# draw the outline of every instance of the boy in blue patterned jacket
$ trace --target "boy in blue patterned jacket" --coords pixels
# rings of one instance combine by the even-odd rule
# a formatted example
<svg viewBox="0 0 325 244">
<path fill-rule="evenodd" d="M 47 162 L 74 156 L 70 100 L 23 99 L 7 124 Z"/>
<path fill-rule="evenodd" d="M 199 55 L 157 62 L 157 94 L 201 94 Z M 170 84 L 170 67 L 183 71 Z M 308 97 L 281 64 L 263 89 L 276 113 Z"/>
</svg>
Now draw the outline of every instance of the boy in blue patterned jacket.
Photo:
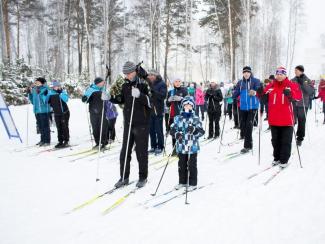
<svg viewBox="0 0 325 244">
<path fill-rule="evenodd" d="M 175 188 L 177 190 L 189 184 L 188 191 L 196 189 L 197 183 L 197 154 L 200 148 L 199 145 L 199 137 L 203 136 L 205 132 L 202 127 L 202 124 L 198 116 L 195 115 L 195 104 L 191 97 L 185 97 L 182 101 L 181 105 L 182 109 L 181 114 L 175 117 L 173 124 L 172 123 L 170 133 L 176 140 L 176 151 L 178 155 L 179 159 L 178 166 L 179 180 L 179 184 Z"/>
</svg>

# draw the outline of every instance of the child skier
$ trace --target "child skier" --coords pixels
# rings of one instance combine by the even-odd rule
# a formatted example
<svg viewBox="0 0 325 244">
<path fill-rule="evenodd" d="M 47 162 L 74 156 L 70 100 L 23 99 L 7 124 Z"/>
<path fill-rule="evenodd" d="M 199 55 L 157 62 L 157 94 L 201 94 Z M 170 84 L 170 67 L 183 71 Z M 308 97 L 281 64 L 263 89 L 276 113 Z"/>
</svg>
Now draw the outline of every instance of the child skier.
<svg viewBox="0 0 325 244">
<path fill-rule="evenodd" d="M 44 78 L 40 77 L 38 77 L 32 87 L 31 87 L 27 89 L 28 95 L 30 101 L 33 105 L 33 109 L 36 116 L 37 124 L 39 128 L 41 136 L 41 139 L 39 143 L 36 144 L 39 146 L 49 146 L 50 144 L 51 137 L 50 136 L 50 128 L 49 121 L 50 109 L 49 105 L 45 101 L 48 92 L 48 88 L 46 84 L 46 80 Z"/>
<path fill-rule="evenodd" d="M 106 118 L 108 122 L 107 137 L 109 145 L 115 141 L 116 134 L 115 127 L 116 121 L 118 114 L 116 106 L 111 102 L 109 100 L 105 101 Z"/>
<path fill-rule="evenodd" d="M 52 107 L 54 114 L 55 121 L 57 129 L 58 143 L 55 147 L 56 148 L 63 148 L 69 146 L 69 123 L 70 113 L 67 104 L 69 97 L 66 91 L 62 89 L 61 85 L 59 81 L 53 81 L 52 84 L 52 89 L 49 89 L 48 94 L 45 101 Z"/>
<path fill-rule="evenodd" d="M 189 191 L 196 189 L 197 183 L 197 154 L 199 151 L 199 139 L 204 133 L 201 122 L 198 116 L 195 115 L 195 104 L 193 100 L 189 97 L 185 97 L 181 104 L 182 109 L 181 114 L 176 116 L 172 125 L 171 126 L 170 134 L 176 139 L 176 150 L 178 154 L 179 159 L 178 166 L 179 180 L 179 184 L 175 188 L 177 190 L 189 184 Z"/>
</svg>

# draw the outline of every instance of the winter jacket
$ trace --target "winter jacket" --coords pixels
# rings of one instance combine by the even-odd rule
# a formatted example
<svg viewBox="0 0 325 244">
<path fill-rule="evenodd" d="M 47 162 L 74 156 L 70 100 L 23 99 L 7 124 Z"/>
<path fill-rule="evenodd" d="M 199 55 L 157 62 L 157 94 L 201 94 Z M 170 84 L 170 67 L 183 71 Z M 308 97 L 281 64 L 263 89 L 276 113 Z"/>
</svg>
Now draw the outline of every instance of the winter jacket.
<svg viewBox="0 0 325 244">
<path fill-rule="evenodd" d="M 153 105 L 152 114 L 157 115 L 163 115 L 164 113 L 164 100 L 166 99 L 167 93 L 167 86 L 160 76 L 158 76 L 156 81 L 152 82 L 154 83 L 150 85 L 152 97 L 152 103 Z"/>
<path fill-rule="evenodd" d="M 48 87 L 46 86 L 38 86 L 40 87 L 35 86 L 28 95 L 30 101 L 33 105 L 33 110 L 35 114 L 48 113 L 51 111 L 50 107 L 46 100 L 48 91 Z"/>
<path fill-rule="evenodd" d="M 299 101 L 302 97 L 299 88 L 296 83 L 290 81 L 286 78 L 283 82 L 274 81 L 267 85 L 263 92 L 264 96 L 268 96 L 268 119 L 269 125 L 274 126 L 293 126 L 294 121 L 293 108 L 291 101 Z M 285 96 L 283 92 L 285 88 L 291 88 L 291 99 Z"/>
<path fill-rule="evenodd" d="M 152 108 L 151 99 L 149 96 L 150 89 L 148 83 L 136 76 L 133 81 L 125 80 L 122 86 L 121 94 L 116 96 L 112 96 L 110 100 L 112 103 L 119 104 L 124 104 L 123 112 L 124 118 L 124 122 L 125 126 L 130 126 L 131 112 L 132 108 L 133 100 L 134 99 L 134 108 L 132 122 L 132 126 L 148 126 L 149 124 L 151 109 Z M 140 92 L 140 97 L 135 99 L 132 96 L 132 87 L 138 88 Z"/>
<path fill-rule="evenodd" d="M 187 153 L 193 154 L 199 152 L 200 149 L 199 144 L 199 138 L 205 133 L 202 127 L 202 124 L 199 118 L 192 112 L 188 113 L 182 112 L 181 115 L 176 116 L 172 125 L 171 126 L 170 134 L 174 137 L 175 137 L 178 132 L 182 133 L 182 139 L 176 141 L 176 149 L 177 153 L 184 154 L 189 154 Z M 193 134 L 189 134 L 187 130 L 188 130 L 189 125 L 192 125 L 194 128 Z"/>
<path fill-rule="evenodd" d="M 233 104 L 234 99 L 233 99 L 232 95 L 233 97 L 233 89 L 231 88 L 229 88 L 226 93 L 225 95 L 225 99 L 227 104 Z"/>
<path fill-rule="evenodd" d="M 258 109 L 259 105 L 259 101 L 257 97 L 255 96 L 249 96 L 249 91 L 252 90 L 257 91 L 257 90 L 260 86 L 260 80 L 257 79 L 253 77 L 250 77 L 250 79 L 246 80 L 244 78 L 238 82 L 236 86 L 234 91 L 233 98 L 238 98 L 236 97 L 240 96 L 240 110 L 245 110 L 245 111 L 254 109 Z"/>
<path fill-rule="evenodd" d="M 297 107 L 301 107 L 305 106 L 306 108 L 309 107 L 310 99 L 310 98 L 314 92 L 314 89 L 311 83 L 311 80 L 304 74 L 303 73 L 300 77 L 296 77 L 291 80 L 293 81 L 299 85 L 301 95 L 304 98 L 297 102 L 295 102 L 295 104 Z"/>
<path fill-rule="evenodd" d="M 321 100 L 321 101 L 325 102 L 325 80 L 322 81 L 321 80 L 318 88 L 318 96 Z"/>
<path fill-rule="evenodd" d="M 175 116 L 180 114 L 181 106 L 181 101 L 177 101 L 169 102 L 168 99 L 173 96 L 179 96 L 184 97 L 188 95 L 188 93 L 187 88 L 183 87 L 177 87 L 179 88 L 174 87 L 174 89 L 170 90 L 168 93 L 166 104 L 170 109 L 170 118 L 174 118 Z"/>
<path fill-rule="evenodd" d="M 103 105 L 103 100 L 101 99 L 101 95 L 104 88 L 102 87 L 98 87 L 97 85 L 93 84 L 85 91 L 83 98 L 82 96 L 82 101 L 88 103 L 89 105 L 89 112 L 92 114 L 100 114 L 102 113 Z"/>
<path fill-rule="evenodd" d="M 61 115 L 69 111 L 67 104 L 69 97 L 66 91 L 62 90 L 60 92 L 53 90 L 49 90 L 46 100 L 53 109 L 54 114 L 57 115 Z"/>
<path fill-rule="evenodd" d="M 223 96 L 221 90 L 217 88 L 213 89 L 214 88 L 210 88 L 206 91 L 205 98 L 207 100 L 208 108 L 208 113 L 216 113 L 221 115 L 221 107 L 220 102 L 224 101 L 223 100 Z"/>
<path fill-rule="evenodd" d="M 195 97 L 195 101 L 196 105 L 204 105 L 205 101 L 204 98 L 204 94 L 201 88 L 197 88 L 196 90 Z"/>
<path fill-rule="evenodd" d="M 188 92 L 188 95 L 192 97 L 194 98 L 192 99 L 195 99 L 195 95 L 196 89 L 193 87 L 189 87 L 187 88 Z"/>
<path fill-rule="evenodd" d="M 118 114 L 116 106 L 110 101 L 105 101 L 105 115 L 108 120 L 114 119 L 117 118 Z"/>
</svg>

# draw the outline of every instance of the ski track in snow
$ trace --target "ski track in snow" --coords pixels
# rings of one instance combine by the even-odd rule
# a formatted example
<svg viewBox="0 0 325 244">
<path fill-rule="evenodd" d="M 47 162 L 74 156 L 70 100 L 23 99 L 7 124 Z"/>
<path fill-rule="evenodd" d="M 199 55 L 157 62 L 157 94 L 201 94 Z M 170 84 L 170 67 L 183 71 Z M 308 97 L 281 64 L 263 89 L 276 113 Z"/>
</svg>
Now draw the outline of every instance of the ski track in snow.
<svg viewBox="0 0 325 244">
<path fill-rule="evenodd" d="M 14 151 L 24 146 L 17 141 L 9 141 L 2 126 L 0 133 L 0 151 L 1 155 L 0 172 L 0 244 L 45 244 L 131 243 L 135 244 L 158 243 L 177 243 L 268 244 L 320 244 L 325 242 L 325 160 L 323 148 L 325 126 L 321 124 L 316 125 L 313 112 L 308 114 L 309 139 L 308 134 L 300 150 L 304 169 L 299 168 L 298 155 L 293 143 L 293 155 L 290 160 L 291 165 L 267 185 L 262 185 L 277 169 L 271 169 L 249 180 L 248 176 L 270 165 L 272 161 L 271 133 L 262 133 L 261 166 L 258 166 L 257 156 L 258 150 L 258 128 L 253 131 L 254 145 L 253 153 L 228 160 L 223 160 L 226 154 L 239 151 L 244 143 L 222 147 L 218 155 L 219 139 L 202 146 L 198 159 L 199 185 L 214 184 L 188 194 L 190 205 L 184 205 L 185 195 L 156 208 L 146 208 L 140 204 L 152 198 L 150 194 L 154 192 L 163 169 L 156 170 L 154 166 L 149 167 L 149 181 L 146 187 L 133 194 L 121 205 L 105 216 L 100 213 L 133 188 L 129 186 L 102 198 L 91 205 L 70 214 L 64 214 L 69 210 L 100 193 L 110 190 L 119 177 L 118 153 L 121 146 L 112 148 L 114 155 L 105 157 L 99 160 L 99 182 L 95 183 L 97 159 L 89 161 L 97 155 L 74 162 L 68 161 L 76 157 L 57 158 L 91 146 L 84 105 L 79 100 L 72 100 L 69 104 L 71 112 L 70 126 L 71 136 L 71 144 L 81 144 L 70 150 L 47 152 L 36 155 L 40 149 L 34 148 L 20 152 Z M 169 165 L 157 195 L 172 189 L 178 181 L 177 161 Z M 27 106 L 10 108 L 24 142 L 26 137 L 26 120 Z M 29 144 L 32 145 L 38 142 L 39 137 L 35 132 L 35 120 L 30 105 Z M 224 136 L 224 143 L 235 141 L 238 132 L 230 129 L 234 123 L 227 118 Z M 137 180 L 138 168 L 136 160 L 133 154 L 130 180 Z M 121 112 L 116 126 L 118 139 L 122 140 L 122 117 Z M 168 197 L 164 196 L 151 201 L 149 206 Z M 52 134 L 52 145 L 57 141 L 56 132 Z M 323 115 L 318 113 L 318 120 L 322 121 Z M 263 122 L 263 130 L 267 128 L 266 122 Z M 169 144 L 168 153 L 172 149 Z"/>
</svg>

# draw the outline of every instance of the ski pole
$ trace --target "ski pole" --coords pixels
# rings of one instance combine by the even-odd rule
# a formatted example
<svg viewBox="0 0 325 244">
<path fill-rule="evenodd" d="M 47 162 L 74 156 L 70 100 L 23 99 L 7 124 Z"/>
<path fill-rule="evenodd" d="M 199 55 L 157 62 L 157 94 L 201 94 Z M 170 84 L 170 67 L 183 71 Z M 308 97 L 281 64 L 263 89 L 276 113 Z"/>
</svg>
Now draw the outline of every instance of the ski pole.
<svg viewBox="0 0 325 244">
<path fill-rule="evenodd" d="M 30 145 L 29 144 L 29 107 L 30 107 L 28 102 L 27 107 L 27 114 L 26 129 L 26 146 Z"/>
<path fill-rule="evenodd" d="M 193 143 L 192 139 L 192 134 L 190 134 L 190 138 L 188 142 L 188 152 L 187 169 L 187 180 L 185 196 L 185 204 L 189 204 L 188 199 L 188 190 L 189 184 L 190 172 L 190 168 L 189 170 L 191 156 L 190 151 L 191 147 Z"/>
<path fill-rule="evenodd" d="M 224 130 L 226 119 L 226 115 L 224 115 L 224 118 L 222 132 L 221 133 L 219 146 L 218 153 L 222 152 L 221 151 L 221 148 L 223 136 Z"/>
<path fill-rule="evenodd" d="M 166 148 L 167 140 L 169 132 L 169 130 L 167 131 L 166 129 L 166 134 L 164 144 L 164 149 L 163 156 L 167 155 L 166 154 Z M 167 126 L 170 127 L 170 116 L 171 106 L 169 109 L 168 117 Z"/>
<path fill-rule="evenodd" d="M 89 112 L 87 108 L 87 104 L 86 102 L 85 106 L 87 117 L 88 126 L 90 138 L 91 139 L 91 143 L 92 147 L 94 146 L 93 143 L 93 139 L 92 130 L 90 122 Z"/>
<path fill-rule="evenodd" d="M 258 152 L 258 165 L 260 165 L 261 161 L 261 139 L 262 123 L 262 117 L 263 113 L 261 111 L 259 114 L 259 137 Z"/>
<path fill-rule="evenodd" d="M 97 163 L 96 177 L 96 181 L 97 183 L 100 179 L 99 178 L 99 162 L 101 147 L 102 140 L 103 128 L 104 115 L 105 107 L 105 101 L 103 101 L 102 104 L 101 124 L 100 127 L 100 135 L 98 148 Z M 108 80 L 109 74 L 110 76 L 110 71 L 107 65 L 106 66 L 106 71 L 105 84 L 104 88 L 102 92 L 106 92 Z"/>
<path fill-rule="evenodd" d="M 299 147 L 297 143 L 296 133 L 295 131 L 294 124 L 293 115 L 294 117 L 293 112 L 293 107 L 292 102 L 290 106 L 291 107 L 289 107 L 291 115 L 291 118 L 293 130 L 294 135 L 296 144 L 296 147 L 297 151 L 300 164 L 300 167 L 303 168 L 301 159 Z"/>
<path fill-rule="evenodd" d="M 158 184 L 154 193 L 150 194 L 153 196 L 155 196 L 156 195 L 161 183 L 165 173 L 170 161 L 170 159 L 174 150 L 176 146 L 176 142 L 175 144 L 172 151 L 168 156 L 166 165 L 165 166 L 162 174 Z"/>
<path fill-rule="evenodd" d="M 207 110 L 205 118 L 205 126 L 204 131 L 206 131 L 207 126 L 208 114 L 209 100 L 208 98 L 207 103 L 207 107 L 206 105 L 207 109 L 205 110 Z M 204 139 L 206 139 L 206 134 L 205 132 Z"/>
<path fill-rule="evenodd" d="M 124 181 L 125 177 L 126 165 L 128 152 L 129 148 L 129 145 L 131 130 L 133 118 L 134 109 L 135 97 L 133 97 L 132 101 L 131 114 L 128 131 L 127 143 L 126 148 L 124 163 L 123 173 L 122 178 L 122 182 Z"/>
</svg>

